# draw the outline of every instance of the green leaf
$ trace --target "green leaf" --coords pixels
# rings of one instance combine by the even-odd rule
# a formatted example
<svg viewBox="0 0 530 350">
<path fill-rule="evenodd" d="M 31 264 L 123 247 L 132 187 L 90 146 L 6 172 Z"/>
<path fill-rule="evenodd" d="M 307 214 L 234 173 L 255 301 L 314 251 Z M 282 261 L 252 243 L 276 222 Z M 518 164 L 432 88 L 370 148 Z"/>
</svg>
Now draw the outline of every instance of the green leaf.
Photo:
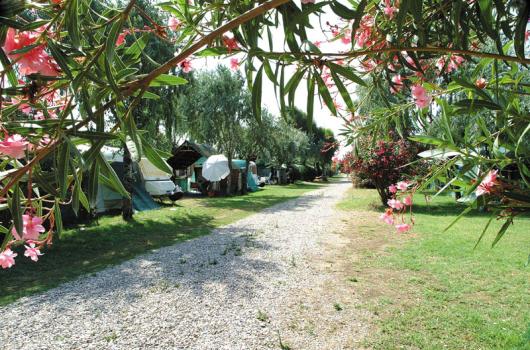
<svg viewBox="0 0 530 350">
<path fill-rule="evenodd" d="M 62 141 L 58 149 L 57 164 L 57 181 L 59 189 L 60 197 L 61 199 L 65 199 L 66 197 L 68 186 L 68 171 L 70 167 L 70 143 Z"/>
<path fill-rule="evenodd" d="M 356 110 L 355 109 L 355 107 L 350 95 L 346 88 L 339 77 L 338 76 L 334 71 L 330 70 L 330 72 L 332 76 L 336 86 L 340 94 L 347 106 L 350 111 Z"/>
<path fill-rule="evenodd" d="M 99 181 L 99 162 L 94 161 L 91 166 L 88 181 L 88 200 L 90 209 L 95 209 L 97 204 L 97 198 Z"/>
<path fill-rule="evenodd" d="M 465 108 L 469 110 L 473 110 L 475 106 L 477 109 L 484 108 L 490 110 L 502 110 L 502 107 L 497 104 L 493 102 L 481 99 L 462 99 L 464 100 L 460 100 L 455 103 L 456 106 Z"/>
<path fill-rule="evenodd" d="M 21 208 L 19 183 L 16 183 L 13 187 L 13 193 L 8 203 L 12 218 L 15 230 L 22 237 L 23 229 L 22 212 Z"/>
<path fill-rule="evenodd" d="M 97 156 L 96 160 L 98 164 L 100 169 L 99 180 L 105 183 L 106 186 L 114 190 L 126 198 L 130 198 L 129 194 L 123 185 L 123 184 L 112 167 L 104 157 L 101 153 Z M 104 178 L 101 177 L 103 174 Z"/>
<path fill-rule="evenodd" d="M 475 250 L 481 241 L 486 232 L 495 216 L 492 215 L 488 221 L 481 234 L 474 247 Z"/>
<path fill-rule="evenodd" d="M 330 5 L 331 10 L 340 17 L 344 19 L 351 20 L 355 19 L 357 15 L 357 11 L 352 10 L 348 8 L 340 3 L 336 1 L 332 1 Z"/>
<path fill-rule="evenodd" d="M 258 120 L 258 123 L 261 123 L 261 112 L 262 90 L 262 84 L 263 64 L 258 71 L 252 87 L 252 105 L 255 118 Z"/>
<path fill-rule="evenodd" d="M 508 218 L 498 232 L 492 244 L 492 248 L 495 246 L 504 235 L 508 229 L 510 225 L 511 224 L 513 223 L 513 219 L 512 218 Z"/>
<path fill-rule="evenodd" d="M 351 68 L 335 64 L 336 63 L 328 62 L 327 64 L 331 71 L 335 72 L 340 75 L 353 82 L 362 86 L 367 87 L 367 85 L 365 81 L 360 77 L 356 74 L 354 72 Z"/>
<path fill-rule="evenodd" d="M 60 206 L 59 201 L 58 199 L 55 199 L 54 210 L 55 223 L 56 233 L 59 239 L 63 231 L 63 226 L 61 210 Z"/>
<path fill-rule="evenodd" d="M 152 147 L 150 143 L 144 138 L 140 136 L 141 142 L 142 140 L 143 153 L 148 160 L 156 167 L 161 170 L 169 174 L 172 174 L 172 169 L 162 157 L 156 149 Z"/>
<path fill-rule="evenodd" d="M 65 22 L 68 33 L 74 47 L 79 49 L 81 46 L 80 41 L 81 36 L 80 31 L 80 25 L 78 15 L 78 0 L 69 0 L 66 10 Z"/>
<path fill-rule="evenodd" d="M 525 57 L 525 47 L 526 39 L 525 41 L 526 30 L 530 15 L 530 1 L 523 1 L 520 6 L 524 6 L 519 12 L 517 20 L 517 24 L 515 29 L 514 38 L 514 47 L 516 54 L 519 58 L 524 59 Z"/>
<path fill-rule="evenodd" d="M 111 65 L 114 61 L 115 51 L 116 47 L 116 43 L 120 32 L 123 25 L 124 19 L 122 15 L 118 20 L 113 23 L 110 31 L 107 37 L 105 45 L 106 55 L 109 65 Z"/>
<path fill-rule="evenodd" d="M 307 121 L 308 129 L 311 129 L 313 121 L 314 115 L 314 105 L 315 89 L 316 85 L 315 84 L 315 80 L 312 74 L 310 74 L 307 80 L 308 86 L 307 112 L 307 116 L 308 120 Z"/>
<path fill-rule="evenodd" d="M 73 79 L 71 71 L 68 64 L 68 60 L 67 58 L 60 49 L 53 41 L 48 38 L 46 39 L 48 48 L 49 48 L 52 55 L 62 70 L 68 77 L 69 79 Z"/>
<path fill-rule="evenodd" d="M 173 75 L 165 74 L 161 74 L 152 81 L 151 82 L 149 86 L 152 87 L 171 86 L 175 86 L 187 84 L 188 82 L 187 80 L 181 77 Z"/>
<path fill-rule="evenodd" d="M 333 100 L 327 87 L 321 76 L 319 74 L 315 74 L 316 82 L 317 80 L 318 90 L 320 95 L 329 109 L 332 113 L 334 115 L 338 114 L 337 113 Z"/>
<path fill-rule="evenodd" d="M 351 31 L 352 38 L 351 39 L 352 43 L 355 43 L 355 36 L 356 32 L 359 27 L 362 17 L 363 17 L 365 8 L 367 4 L 367 0 L 362 0 L 358 5 L 356 10 L 356 14 L 353 20 Z"/>
<path fill-rule="evenodd" d="M 444 230 L 443 232 L 446 232 L 455 224 L 464 216 L 468 213 L 474 208 L 470 206 L 469 206 L 458 215 Z"/>
</svg>

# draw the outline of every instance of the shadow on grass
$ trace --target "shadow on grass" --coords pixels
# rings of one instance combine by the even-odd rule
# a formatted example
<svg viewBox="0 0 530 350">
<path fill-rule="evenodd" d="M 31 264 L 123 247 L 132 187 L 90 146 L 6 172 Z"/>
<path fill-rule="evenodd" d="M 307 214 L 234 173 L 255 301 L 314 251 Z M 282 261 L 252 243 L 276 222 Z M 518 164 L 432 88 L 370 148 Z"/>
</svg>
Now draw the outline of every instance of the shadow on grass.
<svg viewBox="0 0 530 350">
<path fill-rule="evenodd" d="M 0 305 L 11 302 L 25 295 L 49 289 L 83 274 L 91 273 L 132 258 L 147 251 L 193 238 L 209 233 L 213 227 L 211 223 L 214 218 L 209 216 L 184 214 L 177 217 L 169 218 L 162 222 L 155 219 L 149 219 L 131 223 L 119 222 L 108 225 L 94 226 L 67 231 L 61 239 L 55 240 L 53 244 L 36 263 L 24 257 L 22 246 L 17 249 L 18 257 L 14 268 L 2 271 L 0 275 Z"/>
</svg>

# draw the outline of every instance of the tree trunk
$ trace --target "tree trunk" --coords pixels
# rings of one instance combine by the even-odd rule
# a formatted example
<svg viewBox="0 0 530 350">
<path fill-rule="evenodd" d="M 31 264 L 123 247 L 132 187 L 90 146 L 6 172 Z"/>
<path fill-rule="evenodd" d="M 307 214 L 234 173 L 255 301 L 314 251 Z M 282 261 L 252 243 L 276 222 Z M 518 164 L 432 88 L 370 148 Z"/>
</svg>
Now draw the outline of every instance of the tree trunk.
<svg viewBox="0 0 530 350">
<path fill-rule="evenodd" d="M 130 152 L 128 149 L 126 144 L 124 142 L 124 155 L 123 159 L 124 173 L 123 184 L 130 196 L 130 198 L 124 198 L 122 201 L 122 216 L 124 220 L 129 221 L 133 219 L 133 208 L 132 204 L 133 190 L 133 183 L 132 164 L 132 160 Z"/>
<path fill-rule="evenodd" d="M 244 169 L 242 177 L 242 189 L 241 191 L 242 195 L 246 195 L 248 191 L 247 185 L 248 171 L 250 160 L 249 162 L 248 158 L 245 160 L 246 164 L 245 169 Z"/>
<path fill-rule="evenodd" d="M 232 157 L 229 157 L 228 160 L 229 176 L 228 174 L 227 180 L 227 184 L 226 195 L 231 195 L 232 193 Z"/>
</svg>

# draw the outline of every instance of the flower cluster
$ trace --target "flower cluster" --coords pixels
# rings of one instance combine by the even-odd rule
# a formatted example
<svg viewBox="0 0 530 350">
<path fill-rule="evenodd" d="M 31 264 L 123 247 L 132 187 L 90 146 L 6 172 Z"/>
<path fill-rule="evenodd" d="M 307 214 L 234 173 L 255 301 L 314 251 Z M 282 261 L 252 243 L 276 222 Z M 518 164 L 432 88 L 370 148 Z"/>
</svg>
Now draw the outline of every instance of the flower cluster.
<svg viewBox="0 0 530 350">
<path fill-rule="evenodd" d="M 18 65 L 19 73 L 24 76 L 36 73 L 47 76 L 55 76 L 59 75 L 59 69 L 57 64 L 53 58 L 46 52 L 44 44 L 39 45 L 40 35 L 46 35 L 44 27 L 40 27 L 33 31 L 18 31 L 12 28 L 8 28 L 4 44 L 3 49 L 7 54 L 9 58 L 15 61 Z M 33 48 L 24 52 L 18 51 L 29 47 Z"/>
<path fill-rule="evenodd" d="M 412 183 L 405 181 L 401 181 L 388 187 L 388 191 L 392 194 L 392 198 L 387 201 L 389 207 L 380 215 L 380 219 L 389 225 L 393 225 L 399 233 L 409 232 L 414 224 L 414 221 L 412 215 L 413 193 L 409 189 Z M 410 218 L 408 224 L 405 219 L 405 214 L 408 209 L 410 212 Z"/>
</svg>

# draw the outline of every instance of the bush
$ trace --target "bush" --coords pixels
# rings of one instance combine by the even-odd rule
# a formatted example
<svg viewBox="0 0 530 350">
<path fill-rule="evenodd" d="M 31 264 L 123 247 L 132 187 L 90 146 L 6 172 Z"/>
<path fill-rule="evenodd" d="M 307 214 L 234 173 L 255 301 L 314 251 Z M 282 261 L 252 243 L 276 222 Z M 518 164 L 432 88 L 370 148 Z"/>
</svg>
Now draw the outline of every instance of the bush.
<svg viewBox="0 0 530 350">
<path fill-rule="evenodd" d="M 356 153 L 350 157 L 350 164 L 357 182 L 362 187 L 372 187 L 376 188 L 379 194 L 382 204 L 386 205 L 391 196 L 388 189 L 391 184 L 395 183 L 404 178 L 415 176 L 424 169 L 424 164 L 412 165 L 407 165 L 415 160 L 419 151 L 418 147 L 405 140 L 378 141 L 374 145 L 371 140 L 367 139 L 360 142 Z"/>
</svg>

